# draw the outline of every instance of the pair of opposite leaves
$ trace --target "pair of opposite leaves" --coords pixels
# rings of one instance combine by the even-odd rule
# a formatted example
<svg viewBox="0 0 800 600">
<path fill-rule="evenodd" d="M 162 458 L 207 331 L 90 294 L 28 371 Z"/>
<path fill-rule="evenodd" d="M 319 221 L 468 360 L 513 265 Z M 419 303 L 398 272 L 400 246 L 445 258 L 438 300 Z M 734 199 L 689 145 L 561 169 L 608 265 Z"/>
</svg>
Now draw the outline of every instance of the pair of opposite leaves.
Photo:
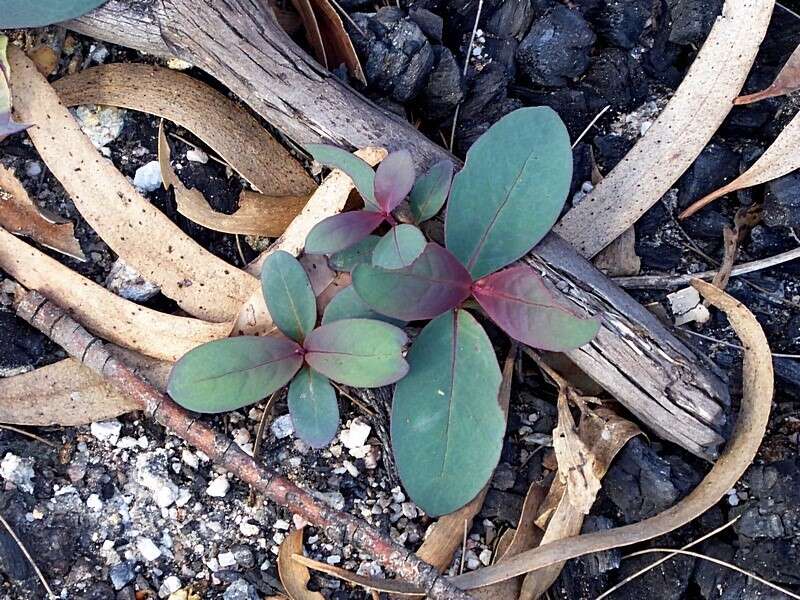
<svg viewBox="0 0 800 600">
<path fill-rule="evenodd" d="M 324 447 L 334 438 L 339 424 L 339 412 L 335 391 L 329 380 L 356 387 L 378 387 L 396 382 L 408 372 L 408 365 L 402 355 L 408 340 L 406 334 L 396 326 L 380 321 L 360 318 L 339 320 L 316 327 L 317 316 L 316 301 L 308 276 L 300 263 L 287 252 L 279 251 L 269 256 L 264 263 L 261 276 L 262 288 L 270 315 L 283 336 L 242 336 L 213 341 L 191 350 L 176 363 L 170 375 L 167 391 L 176 402 L 189 409 L 206 413 L 224 412 L 255 403 L 289 383 L 288 403 L 295 429 L 300 437 L 314 447 Z"/>
</svg>

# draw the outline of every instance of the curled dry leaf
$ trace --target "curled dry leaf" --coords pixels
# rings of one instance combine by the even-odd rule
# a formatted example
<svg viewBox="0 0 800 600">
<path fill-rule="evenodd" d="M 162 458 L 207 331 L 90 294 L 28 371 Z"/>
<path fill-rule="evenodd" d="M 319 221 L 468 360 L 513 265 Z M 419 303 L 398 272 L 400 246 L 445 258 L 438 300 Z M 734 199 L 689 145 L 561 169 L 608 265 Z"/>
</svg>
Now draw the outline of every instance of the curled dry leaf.
<svg viewBox="0 0 800 600">
<path fill-rule="evenodd" d="M 143 307 L 122 298 L 82 276 L 4 230 L 0 227 L 0 268 L 27 288 L 38 290 L 64 307 L 89 330 L 108 341 L 163 360 L 175 360 L 191 349 L 206 342 L 226 336 L 230 329 L 230 323 L 213 323 L 191 318 L 174 316 Z"/>
<path fill-rule="evenodd" d="M 0 423 L 35 426 L 76 426 L 116 417 L 122 414 L 140 409 L 140 405 L 114 388 L 106 380 L 73 359 L 66 359 L 23 374 L 0 379 Z M 171 364 L 144 357 L 135 353 L 107 344 L 106 348 L 118 358 L 122 358 L 147 380 L 161 390 L 165 387 Z"/>
<path fill-rule="evenodd" d="M 273 196 L 305 196 L 314 191 L 316 185 L 298 162 L 261 125 L 252 115 L 238 104 L 206 84 L 180 72 L 151 65 L 126 63 L 96 66 L 58 80 L 52 84 L 62 102 L 67 106 L 94 104 L 116 106 L 159 116 L 189 130 L 213 150 L 234 170 L 261 192 Z"/>
<path fill-rule="evenodd" d="M 354 47 L 341 19 L 329 0 L 292 0 L 292 3 L 300 15 L 307 34 L 307 38 L 314 51 L 314 55 L 321 64 L 332 71 L 344 63 L 350 75 L 365 85 L 367 84 L 365 76 Z"/>
<path fill-rule="evenodd" d="M 308 568 L 294 558 L 303 556 L 303 529 L 297 529 L 288 534 L 280 546 L 278 557 L 278 568 L 280 580 L 291 600 L 324 600 L 324 596 L 318 592 L 308 590 L 307 585 L 310 579 Z"/>
<path fill-rule="evenodd" d="M 244 193 L 240 196 L 239 207 L 233 214 L 224 214 L 213 209 L 199 190 L 187 188 L 176 175 L 170 164 L 171 152 L 161 121 L 158 137 L 158 157 L 162 178 L 165 188 L 173 187 L 178 212 L 194 222 L 210 229 L 224 233 L 276 237 L 282 234 L 308 201 L 308 196 L 273 197 L 255 193 Z"/>
<path fill-rule="evenodd" d="M 792 118 L 775 140 L 750 168 L 726 185 L 698 200 L 688 207 L 679 215 L 679 219 L 684 219 L 692 215 L 718 198 L 741 189 L 765 183 L 783 176 L 800 168 L 800 152 L 796 151 L 800 144 L 800 112 Z"/>
<path fill-rule="evenodd" d="M 617 454 L 631 438 L 642 433 L 635 424 L 617 415 L 609 409 L 601 407 L 594 410 L 584 407 L 578 433 L 579 438 L 592 455 L 593 476 L 599 484 Z M 535 520 L 545 531 L 539 543 L 543 545 L 561 539 L 572 537 L 579 534 L 587 512 L 574 505 L 569 489 L 560 478 L 554 481 L 540 510 L 539 517 Z M 542 595 L 557 579 L 563 567 L 563 563 L 556 563 L 526 575 L 521 586 L 519 600 L 532 600 Z M 585 498 L 590 508 L 593 503 L 599 486 L 592 497 Z M 566 396 L 562 393 L 559 399 L 559 427 L 561 427 L 561 397 Z M 559 473 L 562 466 L 559 461 Z M 556 438 L 554 431 L 554 447 Z"/>
<path fill-rule="evenodd" d="M 28 132 L 43 160 L 70 195 L 81 214 L 112 250 L 149 280 L 159 285 L 163 293 L 174 300 L 190 315 L 212 321 L 224 321 L 234 318 L 243 302 L 258 289 L 258 281 L 253 277 L 233 267 L 202 248 L 145 199 L 111 163 L 102 157 L 82 131 L 50 85 L 21 50 L 10 48 L 9 60 L 15 73 L 12 88 L 16 109 L 24 119 L 38 124 Z"/>
<path fill-rule="evenodd" d="M 247 272 L 257 276 L 266 257 L 278 250 L 283 250 L 297 257 L 302 252 L 307 234 L 315 224 L 326 218 L 342 211 L 353 188 L 353 182 L 346 174 L 338 170 L 334 170 L 312 195 L 300 214 L 295 218 L 283 234 L 272 245 L 247 267 Z M 274 329 L 260 287 L 252 293 L 240 308 L 233 330 L 238 334 L 255 334 L 266 333 Z M 365 148 L 354 153 L 372 166 L 378 163 L 388 154 L 384 148 Z"/>
<path fill-rule="evenodd" d="M 27 193 L 25 189 L 12 171 L 0 164 L 0 225 L 12 233 L 28 237 L 43 245 L 81 261 L 86 259 L 74 234 L 74 228 L 72 222 L 58 222 L 51 218 L 47 218 L 36 206 Z"/>
<path fill-rule="evenodd" d="M 361 576 L 341 568 L 311 559 L 296 552 L 292 557 L 292 561 L 301 566 L 305 571 L 309 568 L 331 575 L 348 582 L 374 591 L 388 593 L 398 596 L 419 598 L 425 596 L 417 588 L 402 581 L 370 578 Z M 299 596 L 295 600 L 305 600 L 305 597 Z M 290 594 L 294 600 L 295 596 Z"/>
<path fill-rule="evenodd" d="M 740 96 L 734 100 L 734 105 L 745 105 L 765 99 L 785 95 L 791 93 L 800 89 L 800 45 L 798 45 L 785 64 L 771 85 L 763 90 L 752 94 Z"/>
<path fill-rule="evenodd" d="M 700 516 L 727 494 L 754 459 L 767 427 L 774 388 L 774 377 L 770 349 L 761 326 L 749 310 L 735 299 L 708 283 L 693 279 L 693 284 L 711 304 L 726 313 L 744 348 L 743 377 L 743 394 L 739 415 L 729 441 L 717 462 L 696 488 L 676 505 L 653 517 L 637 523 L 608 530 L 555 541 L 524 552 L 502 563 L 450 579 L 462 589 L 474 589 L 587 554 L 638 543 L 668 533 Z"/>
<path fill-rule="evenodd" d="M 685 78 L 663 112 L 629 153 L 583 201 L 567 213 L 554 230 L 586 257 L 592 257 L 632 225 L 664 195 L 696 158 L 725 119 L 746 78 L 768 26 L 775 0 L 727 0 L 723 6 L 722 16 L 718 18 Z"/>
</svg>

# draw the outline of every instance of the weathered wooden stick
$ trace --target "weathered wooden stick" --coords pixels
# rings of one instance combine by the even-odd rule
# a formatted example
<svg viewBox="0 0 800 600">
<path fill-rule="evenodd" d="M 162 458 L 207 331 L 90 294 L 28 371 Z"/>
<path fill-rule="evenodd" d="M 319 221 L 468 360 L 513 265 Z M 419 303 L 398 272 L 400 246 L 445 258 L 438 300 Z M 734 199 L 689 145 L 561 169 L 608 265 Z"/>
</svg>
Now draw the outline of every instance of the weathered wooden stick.
<svg viewBox="0 0 800 600">
<path fill-rule="evenodd" d="M 472 597 L 441 577 L 435 569 L 399 544 L 392 541 L 366 522 L 322 504 L 279 473 L 266 469 L 245 453 L 229 438 L 219 433 L 182 408 L 137 375 L 127 366 L 109 353 L 100 339 L 91 334 L 69 316 L 66 311 L 34 290 L 22 296 L 17 307 L 17 314 L 65 349 L 69 355 L 106 378 L 117 389 L 137 402 L 148 417 L 153 419 L 206 454 L 217 464 L 225 468 L 278 504 L 303 517 L 306 521 L 323 530 L 328 538 L 340 544 L 351 543 L 368 554 L 388 570 L 425 590 L 429 598 L 445 600 L 467 600 Z"/>
<path fill-rule="evenodd" d="M 261 0 L 111 0 L 100 9 L 68 25 L 78 32 L 154 54 L 178 56 L 207 71 L 240 97 L 250 107 L 297 142 L 327 142 L 349 147 L 382 146 L 392 149 L 408 147 L 421 167 L 433 158 L 446 156 L 455 159 L 398 116 L 387 113 L 328 73 L 289 39 Z M 555 287 L 566 290 L 571 301 L 599 317 L 604 327 L 591 346 L 569 354 L 573 361 L 600 382 L 606 390 L 658 434 L 707 459 L 715 458 L 724 428 L 728 389 L 715 368 L 679 341 L 650 314 L 552 233 L 527 260 L 545 272 Z"/>
</svg>

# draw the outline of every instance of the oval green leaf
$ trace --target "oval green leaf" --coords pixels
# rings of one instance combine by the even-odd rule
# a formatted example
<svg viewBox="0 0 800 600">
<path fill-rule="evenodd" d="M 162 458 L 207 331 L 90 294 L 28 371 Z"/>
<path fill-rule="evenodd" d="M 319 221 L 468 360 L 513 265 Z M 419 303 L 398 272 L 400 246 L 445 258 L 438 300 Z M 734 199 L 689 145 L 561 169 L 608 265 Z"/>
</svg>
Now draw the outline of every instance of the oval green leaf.
<svg viewBox="0 0 800 600">
<path fill-rule="evenodd" d="M 217 413 L 233 410 L 257 402 L 287 384 L 303 364 L 302 350 L 294 341 L 281 337 L 242 336 L 213 341 L 193 349 L 177 361 L 170 374 L 167 391 L 176 402 L 187 409 L 203 413 Z"/>
<path fill-rule="evenodd" d="M 467 311 L 458 310 L 449 312 L 430 322 L 419 335 L 408 354 L 408 361 L 411 368 L 409 375 L 397 384 L 394 395 L 391 420 L 391 435 L 393 452 L 401 480 L 410 497 L 432 517 L 453 512 L 472 500 L 488 481 L 499 459 L 505 430 L 505 417 L 498 401 L 501 379 L 501 372 L 491 343 L 483 329 Z"/>
<path fill-rule="evenodd" d="M 426 245 L 425 237 L 419 229 L 413 225 L 407 224 L 402 224 L 391 228 L 380 240 L 374 249 L 372 257 L 372 265 L 387 269 L 398 269 L 409 266 L 419 257 Z"/>
<path fill-rule="evenodd" d="M 383 212 L 387 214 L 394 210 L 405 198 L 411 190 L 415 181 L 415 174 L 413 162 L 410 152 L 404 149 L 389 154 L 378 166 L 374 180 L 374 193 L 376 201 Z"/>
<path fill-rule="evenodd" d="M 329 266 L 336 271 L 345 272 L 352 272 L 358 264 L 366 263 L 371 264 L 372 260 L 372 255 L 375 247 L 381 238 L 376 235 L 369 235 L 369 236 L 350 247 L 344 250 L 331 255 L 328 260 Z"/>
<path fill-rule="evenodd" d="M 467 271 L 456 258 L 445 249 L 434 243 L 428 243 L 419 257 L 409 266 L 401 269 L 389 270 L 365 264 L 359 265 L 353 272 L 353 284 L 359 296 L 375 311 L 405 321 L 433 318 L 457 306 L 470 295 L 471 279 Z"/>
<path fill-rule="evenodd" d="M 409 206 L 416 223 L 420 223 L 433 217 L 439 212 L 444 205 L 449 193 L 453 175 L 453 164 L 447 160 L 443 160 L 434 164 L 428 172 L 416 181 L 409 198 Z"/>
<path fill-rule="evenodd" d="M 360 297 L 352 286 L 348 286 L 336 294 L 327 305 L 322 320 L 322 325 L 345 319 L 363 318 L 364 319 L 373 319 L 386 322 L 401 327 L 405 326 L 405 322 L 380 314 L 371 309 Z"/>
<path fill-rule="evenodd" d="M 305 244 L 305 253 L 310 254 L 334 254 L 347 249 L 367 238 L 384 220 L 383 214 L 362 210 L 333 215 L 322 220 L 311 229 L 306 237 Z"/>
<path fill-rule="evenodd" d="M 87 13 L 105 3 L 105 0 L 3 0 L 0 10 L 0 29 L 29 28 L 45 26 L 75 18 Z"/>
<path fill-rule="evenodd" d="M 285 335 L 301 343 L 316 324 L 316 299 L 309 279 L 301 264 L 290 254 L 284 251 L 277 251 L 267 257 L 263 264 L 261 276 L 262 290 L 267 307 L 274 323 Z"/>
<path fill-rule="evenodd" d="M 288 406 L 296 434 L 313 448 L 321 448 L 329 444 L 335 436 L 340 422 L 339 409 L 335 391 L 327 378 L 308 367 L 304 367 L 293 379 L 288 389 Z"/>
<path fill-rule="evenodd" d="M 324 325 L 311 332 L 305 341 L 305 360 L 314 369 L 333 380 L 346 385 L 365 388 L 378 387 L 390 384 L 402 378 L 408 371 L 408 365 L 403 357 L 403 349 L 408 340 L 406 334 L 400 329 L 390 324 L 368 319 L 345 319 Z"/>
<path fill-rule="evenodd" d="M 374 184 L 375 172 L 370 165 L 353 154 L 337 147 L 323 144 L 310 144 L 305 146 L 306 151 L 310 153 L 315 160 L 323 165 L 341 170 L 351 178 L 356 188 L 364 200 L 366 209 L 373 211 L 380 210 L 374 194 Z"/>
<path fill-rule="evenodd" d="M 445 234 L 446 246 L 466 267 L 475 280 L 507 265 L 529 252 L 555 224 L 568 194 L 572 175 L 572 153 L 567 129 L 555 111 L 547 107 L 522 108 L 505 116 L 480 137 L 468 151 L 465 166 L 454 178 L 446 215 Z"/>
<path fill-rule="evenodd" d="M 519 265 L 490 275 L 476 282 L 473 287 L 473 295 L 490 318 L 513 338 L 535 348 L 551 351 L 562 352 L 580 347 L 591 341 L 599 330 L 600 324 L 596 319 L 581 317 L 571 310 L 567 309 L 547 287 L 541 276 L 528 265 Z"/>
</svg>

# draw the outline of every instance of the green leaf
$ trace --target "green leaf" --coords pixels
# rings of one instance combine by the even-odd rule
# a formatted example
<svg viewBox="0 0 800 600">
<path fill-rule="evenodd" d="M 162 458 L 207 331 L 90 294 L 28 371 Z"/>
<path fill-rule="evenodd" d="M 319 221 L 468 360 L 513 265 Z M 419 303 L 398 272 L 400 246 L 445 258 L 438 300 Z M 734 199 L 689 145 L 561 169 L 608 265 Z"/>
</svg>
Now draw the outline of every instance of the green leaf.
<svg viewBox="0 0 800 600">
<path fill-rule="evenodd" d="M 447 210 L 445 229 L 446 246 L 466 267 L 475 280 L 507 265 L 524 255 L 545 236 L 557 220 L 568 194 L 572 175 L 572 155 L 568 132 L 555 111 L 545 106 L 519 109 L 505 116 L 480 137 L 468 151 L 465 166 L 454 178 Z"/>
<path fill-rule="evenodd" d="M 331 299 L 326 308 L 322 320 L 322 325 L 345 319 L 363 318 L 364 319 L 373 319 L 386 322 L 402 328 L 406 323 L 402 321 L 380 314 L 370 308 L 360 297 L 353 286 L 347 286 L 339 292 Z"/>
<path fill-rule="evenodd" d="M 301 343 L 316 324 L 316 299 L 307 275 L 299 261 L 285 251 L 277 251 L 267 257 L 263 264 L 261 276 L 262 290 L 267 307 L 274 323 L 285 335 Z"/>
<path fill-rule="evenodd" d="M 288 406 L 295 430 L 298 436 L 314 448 L 322 448 L 332 441 L 336 434 L 340 421 L 339 410 L 335 391 L 328 379 L 308 367 L 304 367 L 294 378 L 289 386 L 288 397 Z"/>
<path fill-rule="evenodd" d="M 302 349 L 294 342 L 282 337 L 242 336 L 213 341 L 191 350 L 176 363 L 170 374 L 167 391 L 176 402 L 187 409 L 204 413 L 217 413 L 233 410 L 257 402 L 287 384 L 303 364 Z"/>
<path fill-rule="evenodd" d="M 374 249 L 372 257 L 372 265 L 387 269 L 399 269 L 411 265 L 422 252 L 426 245 L 425 237 L 419 229 L 413 225 L 407 224 L 402 224 L 391 228 L 378 243 Z"/>
<path fill-rule="evenodd" d="M 408 354 L 410 374 L 397 384 L 394 395 L 391 420 L 392 447 L 400 477 L 411 498 L 432 517 L 454 512 L 474 498 L 490 478 L 500 456 L 505 429 L 505 416 L 498 402 L 501 374 L 491 342 L 477 321 L 465 310 L 456 310 L 442 315 L 429 323 L 419 335 Z"/>
<path fill-rule="evenodd" d="M 380 210 L 374 194 L 374 183 L 375 173 L 370 165 L 353 154 L 337 147 L 323 144 L 309 144 L 304 147 L 313 157 L 317 161 L 326 166 L 339 169 L 344 172 L 352 179 L 355 186 L 365 202 L 365 209 L 373 211 Z"/>
<path fill-rule="evenodd" d="M 2 7 L 0 11 L 0 29 L 28 28 L 41 27 L 75 18 L 87 13 L 103 4 L 107 0 L 2 0 Z"/>
<path fill-rule="evenodd" d="M 408 340 L 406 334 L 400 329 L 390 324 L 368 319 L 344 319 L 324 325 L 311 332 L 305 340 L 305 360 L 314 369 L 333 380 L 350 386 L 367 388 L 384 386 L 393 383 L 403 377 L 408 372 L 408 366 L 402 355 L 403 349 Z"/>
<path fill-rule="evenodd" d="M 331 255 L 328 260 L 329 266 L 336 271 L 345 272 L 350 272 L 357 266 L 362 263 L 371 264 L 373 251 L 375 247 L 381 238 L 376 235 L 370 235 L 367 238 L 344 250 Z"/>
<path fill-rule="evenodd" d="M 453 164 L 447 160 L 443 160 L 434 164 L 428 172 L 416 181 L 409 198 L 409 206 L 417 224 L 433 217 L 440 211 L 448 196 L 453 175 Z"/>
</svg>

